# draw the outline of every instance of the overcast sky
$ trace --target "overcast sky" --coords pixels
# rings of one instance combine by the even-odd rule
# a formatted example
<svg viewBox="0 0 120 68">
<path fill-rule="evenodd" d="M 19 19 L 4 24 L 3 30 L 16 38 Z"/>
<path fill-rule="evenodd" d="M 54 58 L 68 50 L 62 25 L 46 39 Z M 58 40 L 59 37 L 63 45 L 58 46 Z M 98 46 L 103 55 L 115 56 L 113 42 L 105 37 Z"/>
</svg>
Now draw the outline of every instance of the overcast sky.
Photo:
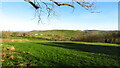
<svg viewBox="0 0 120 68">
<path fill-rule="evenodd" d="M 2 5 L 2 11 L 0 13 L 0 30 L 4 30 L 19 31 L 24 31 L 39 30 L 43 30 L 60 29 L 77 30 L 87 30 L 87 29 L 91 30 L 95 29 L 96 30 L 118 30 L 118 3 L 116 2 L 98 2 L 95 4 L 96 10 L 94 10 L 101 13 L 91 13 L 87 10 L 80 6 L 76 4 L 75 3 L 76 8 L 72 14 L 73 9 L 70 7 L 65 6 L 61 7 L 57 7 L 55 8 L 57 16 L 53 16 L 50 18 L 45 18 L 45 14 L 41 15 L 43 23 L 37 23 L 37 19 L 34 19 L 35 11 L 33 7 L 29 4 L 26 2 L 3 2 Z M 92 11 L 94 11 L 93 9 Z"/>
</svg>

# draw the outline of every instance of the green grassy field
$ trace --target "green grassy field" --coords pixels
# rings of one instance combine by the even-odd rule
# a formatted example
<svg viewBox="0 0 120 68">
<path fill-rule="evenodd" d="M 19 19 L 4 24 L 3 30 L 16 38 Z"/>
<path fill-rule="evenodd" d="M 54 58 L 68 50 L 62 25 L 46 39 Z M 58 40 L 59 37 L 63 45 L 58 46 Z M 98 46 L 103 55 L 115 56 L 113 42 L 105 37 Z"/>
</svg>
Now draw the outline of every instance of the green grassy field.
<svg viewBox="0 0 120 68">
<path fill-rule="evenodd" d="M 84 33 L 84 31 L 76 30 L 48 30 L 46 31 L 37 31 L 27 32 L 30 34 L 34 37 L 39 37 L 51 39 L 54 38 L 55 39 L 59 39 L 57 38 L 64 40 L 70 39 L 72 37 L 76 36 L 78 34 Z M 35 35 L 35 34 L 39 34 L 40 35 Z"/>
<path fill-rule="evenodd" d="M 36 40 L 29 40 L 31 41 L 17 42 L 5 42 L 3 43 L 3 47 L 5 47 L 14 46 L 16 50 L 10 52 L 15 52 L 15 54 L 9 54 L 7 57 L 3 57 L 4 61 L 3 62 L 3 66 L 36 66 L 120 66 L 120 58 L 119 51 L 120 45 L 115 44 L 101 43 L 94 43 L 80 42 L 62 41 L 48 41 L 40 40 L 42 41 Z M 12 55 L 14 56 L 14 59 L 10 59 L 8 58 Z M 11 51 L 3 50 L 3 52 L 9 52 Z"/>
</svg>

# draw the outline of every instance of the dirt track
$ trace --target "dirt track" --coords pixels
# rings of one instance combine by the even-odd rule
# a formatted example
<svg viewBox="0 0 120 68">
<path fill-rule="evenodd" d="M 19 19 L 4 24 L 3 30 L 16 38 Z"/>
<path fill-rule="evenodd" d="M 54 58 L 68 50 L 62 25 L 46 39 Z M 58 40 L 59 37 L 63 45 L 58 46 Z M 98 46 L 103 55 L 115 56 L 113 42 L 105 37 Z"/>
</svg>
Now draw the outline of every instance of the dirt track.
<svg viewBox="0 0 120 68">
<path fill-rule="evenodd" d="M 0 42 L 10 42 L 21 41 L 28 41 L 28 39 L 0 39 Z"/>
</svg>

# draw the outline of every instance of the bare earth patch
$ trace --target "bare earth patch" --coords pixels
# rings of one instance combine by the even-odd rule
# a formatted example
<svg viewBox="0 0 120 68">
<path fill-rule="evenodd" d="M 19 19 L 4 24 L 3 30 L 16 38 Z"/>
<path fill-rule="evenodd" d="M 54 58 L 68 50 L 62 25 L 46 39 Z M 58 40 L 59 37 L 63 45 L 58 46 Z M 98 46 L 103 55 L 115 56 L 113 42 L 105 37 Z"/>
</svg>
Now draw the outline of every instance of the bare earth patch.
<svg viewBox="0 0 120 68">
<path fill-rule="evenodd" d="M 0 42 L 11 42 L 22 41 L 28 41 L 28 39 L 0 39 Z"/>
</svg>

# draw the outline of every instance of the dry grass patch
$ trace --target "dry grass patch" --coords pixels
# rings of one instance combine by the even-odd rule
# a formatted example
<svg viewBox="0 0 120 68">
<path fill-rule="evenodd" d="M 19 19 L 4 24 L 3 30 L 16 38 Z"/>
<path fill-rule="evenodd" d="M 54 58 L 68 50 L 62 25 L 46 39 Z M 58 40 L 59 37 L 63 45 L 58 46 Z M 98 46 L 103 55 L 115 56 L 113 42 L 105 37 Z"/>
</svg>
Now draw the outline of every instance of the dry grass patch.
<svg viewBox="0 0 120 68">
<path fill-rule="evenodd" d="M 22 41 L 28 41 L 28 39 L 0 39 L 0 42 L 11 42 Z"/>
</svg>

